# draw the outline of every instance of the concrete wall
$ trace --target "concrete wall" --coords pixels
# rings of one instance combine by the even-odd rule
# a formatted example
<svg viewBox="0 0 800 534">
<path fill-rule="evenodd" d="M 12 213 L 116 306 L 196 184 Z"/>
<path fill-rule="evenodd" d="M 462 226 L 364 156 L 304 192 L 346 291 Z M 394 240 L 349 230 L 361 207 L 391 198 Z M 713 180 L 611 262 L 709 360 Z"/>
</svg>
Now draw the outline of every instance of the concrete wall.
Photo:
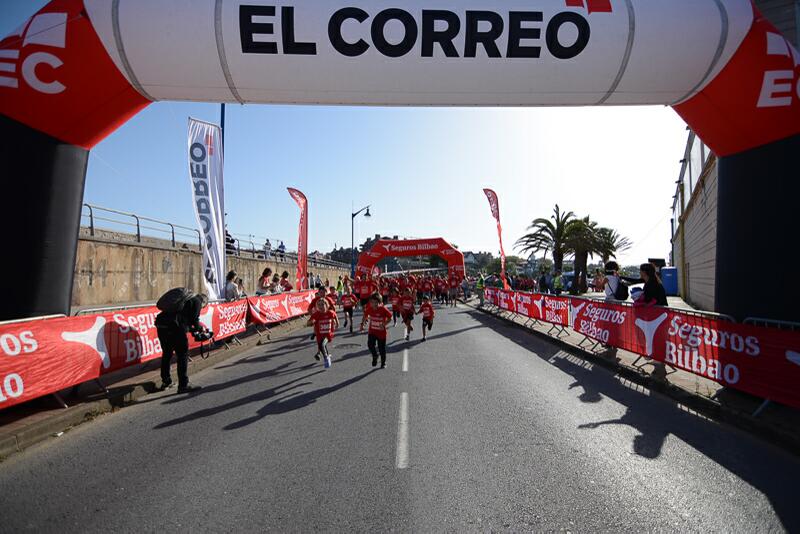
<svg viewBox="0 0 800 534">
<path fill-rule="evenodd" d="M 198 292 L 203 292 L 201 272 L 201 256 L 196 245 L 192 249 L 126 242 L 82 235 L 79 242 L 72 297 L 73 309 L 80 307 L 153 301 L 169 289 L 180 286 L 189 287 Z M 255 294 L 255 283 L 266 266 L 279 274 L 286 269 L 293 281 L 297 263 L 291 262 L 268 261 L 243 257 L 228 256 L 228 268 L 235 270 L 243 280 L 248 294 Z M 339 275 L 349 274 L 349 268 L 314 266 L 310 261 L 309 270 L 323 279 L 328 278 L 335 283 Z"/>
<path fill-rule="evenodd" d="M 682 217 L 682 222 L 673 240 L 673 253 L 674 263 L 678 268 L 680 294 L 682 298 L 696 308 L 708 311 L 714 311 L 715 301 L 716 238 L 717 224 L 717 167 L 715 161 L 703 179 L 696 186 L 691 199 Z"/>
</svg>

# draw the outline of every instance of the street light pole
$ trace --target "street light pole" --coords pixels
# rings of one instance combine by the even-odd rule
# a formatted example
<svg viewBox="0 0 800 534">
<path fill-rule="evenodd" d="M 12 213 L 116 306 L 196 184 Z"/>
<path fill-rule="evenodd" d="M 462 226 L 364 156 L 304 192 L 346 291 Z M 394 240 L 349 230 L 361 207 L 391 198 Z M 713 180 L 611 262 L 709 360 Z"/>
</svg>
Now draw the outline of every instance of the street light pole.
<svg viewBox="0 0 800 534">
<path fill-rule="evenodd" d="M 366 210 L 365 217 L 371 217 L 369 210 L 370 206 L 369 205 L 351 214 L 351 279 L 355 278 L 355 259 L 354 236 L 354 220 L 358 215 Z"/>
</svg>

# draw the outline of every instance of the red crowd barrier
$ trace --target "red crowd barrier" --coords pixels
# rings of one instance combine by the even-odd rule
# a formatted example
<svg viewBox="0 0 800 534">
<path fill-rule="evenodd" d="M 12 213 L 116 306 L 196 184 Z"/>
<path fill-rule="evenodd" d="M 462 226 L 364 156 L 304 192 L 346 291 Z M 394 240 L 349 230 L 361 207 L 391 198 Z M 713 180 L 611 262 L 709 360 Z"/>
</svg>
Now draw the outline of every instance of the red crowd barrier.
<svg viewBox="0 0 800 534">
<path fill-rule="evenodd" d="M 161 357 L 162 351 L 154 321 L 159 311 L 153 306 L 84 316 L 56 318 L 0 325 L 0 409 L 5 408 L 94 379 L 117 370 Z M 200 321 L 214 332 L 217 340 L 225 339 L 245 331 L 248 323 L 263 324 L 275 323 L 305 314 L 314 291 L 303 291 L 276 295 L 249 298 L 227 303 L 210 304 L 202 310 Z M 188 335 L 190 347 L 197 348 L 200 344 Z"/>
<path fill-rule="evenodd" d="M 613 347 L 629 351 L 715 381 L 723 385 L 800 409 L 800 332 L 738 323 L 670 308 L 654 307 L 636 307 L 628 304 L 539 294 L 519 293 L 487 287 L 484 297 L 489 304 L 537 320 L 571 327 L 579 333 Z"/>
</svg>

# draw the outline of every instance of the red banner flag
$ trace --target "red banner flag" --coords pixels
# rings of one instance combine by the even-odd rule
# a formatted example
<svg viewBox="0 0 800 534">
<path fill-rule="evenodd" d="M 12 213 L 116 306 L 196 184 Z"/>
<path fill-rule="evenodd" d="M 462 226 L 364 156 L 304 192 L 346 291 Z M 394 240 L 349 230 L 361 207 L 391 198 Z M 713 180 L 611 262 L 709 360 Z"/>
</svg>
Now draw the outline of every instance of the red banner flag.
<svg viewBox="0 0 800 534">
<path fill-rule="evenodd" d="M 497 195 L 492 189 L 485 189 L 483 190 L 486 195 L 489 202 L 493 217 L 494 217 L 497 222 L 497 227 L 500 247 L 501 263 L 501 276 L 504 288 L 506 290 L 510 289 L 506 276 L 506 258 L 503 245 L 502 236 L 502 230 L 499 211 L 499 200 Z"/>
<path fill-rule="evenodd" d="M 287 188 L 289 193 L 295 201 L 300 209 L 299 235 L 298 242 L 297 265 L 296 283 L 295 288 L 299 290 L 305 289 L 309 289 L 307 264 L 308 262 L 307 245 L 308 229 L 308 204 L 306 196 L 298 190 L 291 188 Z"/>
</svg>

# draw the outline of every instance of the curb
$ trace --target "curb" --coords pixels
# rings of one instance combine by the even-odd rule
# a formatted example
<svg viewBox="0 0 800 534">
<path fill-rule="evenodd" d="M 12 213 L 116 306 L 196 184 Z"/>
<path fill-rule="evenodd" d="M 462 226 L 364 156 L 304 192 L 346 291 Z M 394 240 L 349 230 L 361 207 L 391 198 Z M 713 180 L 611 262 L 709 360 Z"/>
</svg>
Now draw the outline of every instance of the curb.
<svg viewBox="0 0 800 534">
<path fill-rule="evenodd" d="M 108 392 L 94 400 L 87 400 L 17 429 L 11 433 L 3 434 L 0 428 L 0 462 L 34 445 L 61 434 L 76 426 L 91 420 L 102 414 L 116 411 L 157 390 L 157 383 L 151 380 L 145 380 L 134 385 L 108 386 Z M 243 339 L 240 346 L 232 345 L 228 348 L 221 347 L 215 350 L 205 359 L 195 357 L 189 365 L 189 374 L 196 373 L 232 358 L 255 346 L 264 344 L 265 338 L 248 331 L 247 337 Z M 269 339 L 282 337 L 304 327 L 306 319 L 301 317 L 276 326 L 270 330 Z M 141 376 L 149 374 L 159 372 L 148 369 L 135 376 Z"/>
<path fill-rule="evenodd" d="M 667 381 L 660 381 L 629 366 L 603 358 L 588 350 L 571 344 L 562 339 L 553 337 L 518 323 L 510 318 L 477 306 L 460 301 L 473 310 L 482 313 L 509 324 L 549 342 L 574 356 L 611 371 L 615 374 L 648 390 L 665 396 L 711 419 L 728 424 L 742 430 L 758 436 L 795 454 L 800 454 L 800 436 L 756 418 L 749 413 L 741 411 L 704 396 L 700 395 Z"/>
</svg>

